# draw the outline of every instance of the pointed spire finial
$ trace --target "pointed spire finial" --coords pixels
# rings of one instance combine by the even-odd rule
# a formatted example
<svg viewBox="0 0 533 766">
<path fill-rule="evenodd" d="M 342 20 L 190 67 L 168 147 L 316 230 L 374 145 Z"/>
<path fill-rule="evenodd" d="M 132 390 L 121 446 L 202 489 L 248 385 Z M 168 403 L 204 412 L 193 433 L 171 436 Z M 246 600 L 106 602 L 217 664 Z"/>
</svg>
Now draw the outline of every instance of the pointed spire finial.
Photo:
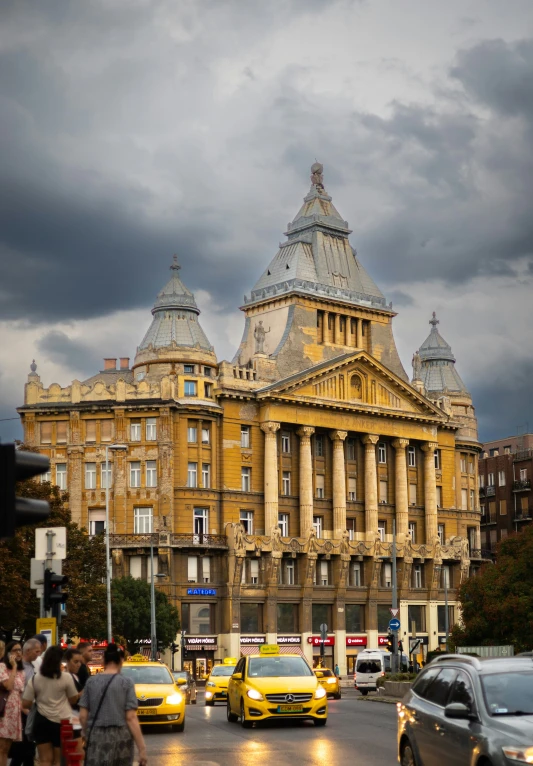
<svg viewBox="0 0 533 766">
<path fill-rule="evenodd" d="M 181 267 L 178 262 L 178 258 L 176 254 L 174 254 L 173 258 L 173 262 L 170 268 L 172 270 L 178 271 L 182 268 Z"/>
<path fill-rule="evenodd" d="M 37 365 L 34 358 L 30 366 L 30 369 L 32 373 L 35 373 L 37 369 Z"/>
<path fill-rule="evenodd" d="M 434 331 L 436 331 L 436 328 L 439 323 L 440 323 L 438 319 L 436 317 L 436 311 L 432 312 L 432 318 L 429 322 L 432 326 Z"/>
</svg>

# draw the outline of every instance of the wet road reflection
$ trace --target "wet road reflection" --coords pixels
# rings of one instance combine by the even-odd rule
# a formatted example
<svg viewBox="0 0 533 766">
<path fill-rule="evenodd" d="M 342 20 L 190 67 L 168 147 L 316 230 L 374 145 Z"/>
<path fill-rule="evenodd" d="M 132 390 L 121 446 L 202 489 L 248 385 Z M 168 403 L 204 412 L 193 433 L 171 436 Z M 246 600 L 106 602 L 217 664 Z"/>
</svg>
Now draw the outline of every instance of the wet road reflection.
<svg viewBox="0 0 533 766">
<path fill-rule="evenodd" d="M 149 766 L 174 766 L 178 763 L 189 763 L 198 766 L 261 766 L 268 763 L 274 766 L 323 766 L 327 764 L 358 766 L 391 766 L 396 762 L 396 708 L 392 705 L 357 701 L 356 697 L 345 695 L 342 700 L 330 702 L 327 727 L 318 729 L 310 722 L 280 721 L 264 724 L 251 730 L 245 730 L 237 723 L 227 723 L 225 706 L 206 707 L 199 701 L 198 706 L 187 706 L 185 733 L 168 732 L 154 727 L 145 731 Z"/>
</svg>

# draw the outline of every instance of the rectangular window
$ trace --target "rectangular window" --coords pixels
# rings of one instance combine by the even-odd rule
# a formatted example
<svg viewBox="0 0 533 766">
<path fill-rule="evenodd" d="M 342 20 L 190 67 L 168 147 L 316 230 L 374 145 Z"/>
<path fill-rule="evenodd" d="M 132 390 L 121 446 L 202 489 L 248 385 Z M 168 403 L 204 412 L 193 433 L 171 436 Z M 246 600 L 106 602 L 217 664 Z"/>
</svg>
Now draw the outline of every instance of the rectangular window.
<svg viewBox="0 0 533 766">
<path fill-rule="evenodd" d="M 56 483 L 60 490 L 67 490 L 67 463 L 60 463 L 56 465 Z"/>
<path fill-rule="evenodd" d="M 188 462 L 187 486 L 191 488 L 197 488 L 197 462 Z"/>
<path fill-rule="evenodd" d="M 324 498 L 324 483 L 325 479 L 324 475 L 316 475 L 315 479 L 316 489 L 316 496 L 319 500 Z"/>
<path fill-rule="evenodd" d="M 188 583 L 196 583 L 198 579 L 198 556 L 188 556 Z"/>
<path fill-rule="evenodd" d="M 499 503 L 499 508 L 500 516 L 504 516 L 508 514 L 507 513 L 506 500 L 500 500 Z"/>
<path fill-rule="evenodd" d="M 203 427 L 202 430 L 202 444 L 206 444 L 206 445 L 210 444 L 210 431 L 209 427 Z"/>
<path fill-rule="evenodd" d="M 86 438 L 86 442 L 96 442 L 96 420 L 85 420 Z"/>
<path fill-rule="evenodd" d="M 322 434 L 315 434 L 315 457 L 324 457 L 324 439 Z"/>
<path fill-rule="evenodd" d="M 286 454 L 290 453 L 290 434 L 285 432 L 281 434 L 281 451 Z"/>
<path fill-rule="evenodd" d="M 317 538 L 322 538 L 323 524 L 323 517 L 321 516 L 313 516 L 313 525 L 315 532 Z"/>
<path fill-rule="evenodd" d="M 349 538 L 352 542 L 355 538 L 356 526 L 356 519 L 352 518 L 348 518 L 347 520 L 346 518 L 346 528 L 348 532 L 349 536 Z"/>
<path fill-rule="evenodd" d="M 390 607 L 386 605 L 377 605 L 377 612 L 378 632 L 383 633 L 388 632 L 388 623 L 391 618 Z"/>
<path fill-rule="evenodd" d="M 354 587 L 362 587 L 362 579 L 361 562 L 353 562 L 351 566 L 351 585 Z"/>
<path fill-rule="evenodd" d="M 489 511 L 489 523 L 495 523 L 496 521 L 496 508 L 495 501 L 489 501 L 488 507 Z"/>
<path fill-rule="evenodd" d="M 320 633 L 320 624 L 326 624 L 330 630 L 332 626 L 331 617 L 331 606 L 327 604 L 320 604 L 312 603 L 312 629 L 313 633 Z"/>
<path fill-rule="evenodd" d="M 498 484 L 500 487 L 504 487 L 506 483 L 506 479 L 505 472 L 504 470 L 498 472 Z"/>
<path fill-rule="evenodd" d="M 445 545 L 445 525 L 443 524 L 438 524 L 438 532 L 439 540 L 441 545 Z"/>
<path fill-rule="evenodd" d="M 355 461 L 356 457 L 356 450 L 355 439 L 349 438 L 346 443 L 346 452 L 347 460 Z"/>
<path fill-rule="evenodd" d="M 157 461 L 151 460 L 146 462 L 146 487 L 157 487 Z"/>
<path fill-rule="evenodd" d="M 411 537 L 411 542 L 415 545 L 417 541 L 416 538 L 416 522 L 409 522 L 409 530 Z"/>
<path fill-rule="evenodd" d="M 202 560 L 202 579 L 203 583 L 207 583 L 211 582 L 211 558 L 208 556 L 203 556 L 201 562 Z"/>
<path fill-rule="evenodd" d="M 478 480 L 478 484 L 479 488 L 484 488 L 485 484 L 485 479 L 484 475 L 480 474 L 479 473 Z"/>
<path fill-rule="evenodd" d="M 475 491 L 471 489 L 469 492 L 470 506 L 470 510 L 475 510 Z"/>
<path fill-rule="evenodd" d="M 446 628 L 446 605 L 437 605 L 438 625 L 438 632 L 441 634 L 445 634 Z M 454 624 L 454 606 L 448 606 L 448 630 L 449 632 Z"/>
<path fill-rule="evenodd" d="M 152 532 L 152 507 L 134 507 L 134 534 L 146 534 Z"/>
<path fill-rule="evenodd" d="M 202 463 L 202 485 L 204 489 L 210 488 L 211 487 L 210 464 L 208 463 Z"/>
<path fill-rule="evenodd" d="M 141 463 L 138 461 L 134 462 L 130 462 L 130 487 L 137 488 L 141 486 Z"/>
<path fill-rule="evenodd" d="M 345 607 L 346 633 L 360 633 L 364 631 L 364 607 L 359 604 L 346 604 Z"/>
<path fill-rule="evenodd" d="M 474 474 L 474 461 L 472 457 L 469 457 L 468 462 L 468 471 L 470 474 Z"/>
<path fill-rule="evenodd" d="M 494 473 L 490 472 L 489 474 L 488 472 L 488 486 L 492 486 L 491 487 L 495 485 L 494 480 Z"/>
<path fill-rule="evenodd" d="M 205 398 L 212 398 L 212 384 L 210 383 L 205 382 L 204 385 L 204 390 Z"/>
<path fill-rule="evenodd" d="M 146 418 L 146 441 L 156 441 L 157 437 L 157 422 L 156 418 Z"/>
<path fill-rule="evenodd" d="M 380 479 L 379 484 L 379 503 L 388 503 L 388 481 Z"/>
<path fill-rule="evenodd" d="M 259 584 L 259 562 L 256 558 L 249 561 L 250 567 L 250 582 L 253 586 Z"/>
<path fill-rule="evenodd" d="M 378 533 L 380 537 L 380 539 L 383 543 L 385 541 L 386 529 L 386 522 L 384 521 L 378 521 Z"/>
<path fill-rule="evenodd" d="M 356 477 L 348 477 L 348 501 L 352 502 L 356 502 Z"/>
<path fill-rule="evenodd" d="M 253 534 L 253 511 L 241 510 L 240 513 L 240 522 L 242 525 L 246 534 Z"/>
<path fill-rule="evenodd" d="M 408 626 L 407 628 L 408 632 L 412 632 L 412 623 L 415 623 L 415 629 L 417 633 L 422 632 L 426 632 L 426 613 L 425 606 L 421 605 L 408 605 Z"/>
<path fill-rule="evenodd" d="M 241 490 L 244 492 L 251 492 L 251 467 L 241 467 Z"/>
<path fill-rule="evenodd" d="M 185 381 L 184 384 L 184 395 L 186 396 L 190 396 L 192 397 L 197 395 L 197 385 L 196 381 Z"/>
<path fill-rule="evenodd" d="M 460 459 L 460 465 L 461 471 L 462 473 L 466 473 L 467 469 L 467 463 L 466 454 L 462 453 L 461 452 Z"/>
<path fill-rule="evenodd" d="M 141 441 L 141 421 L 130 421 L 130 441 Z"/>
<path fill-rule="evenodd" d="M 108 469 L 110 470 L 106 471 L 106 464 L 104 461 L 101 465 L 101 488 L 104 489 L 108 488 L 112 488 L 113 484 L 113 467 L 112 463 L 108 463 Z M 109 485 L 107 484 L 109 479 Z"/>
<path fill-rule="evenodd" d="M 241 634 L 253 634 L 260 633 L 262 629 L 261 612 L 262 608 L 262 604 L 240 603 L 240 617 L 241 623 L 240 628 Z"/>
<path fill-rule="evenodd" d="M 522 468 L 524 469 L 520 469 L 520 480 L 522 481 L 527 480 L 528 476 L 527 475 L 527 468 Z"/>
<path fill-rule="evenodd" d="M 182 628 L 190 634 L 195 635 L 208 635 L 213 633 L 213 628 L 214 604 L 208 604 L 204 603 L 182 603 Z"/>
<path fill-rule="evenodd" d="M 114 421 L 111 419 L 105 419 L 100 421 L 100 433 L 102 442 L 111 442 L 113 439 Z"/>
<path fill-rule="evenodd" d="M 282 494 L 286 496 L 291 495 L 291 475 L 289 471 L 282 471 Z"/>
<path fill-rule="evenodd" d="M 385 464 L 387 461 L 386 443 L 380 442 L 378 444 L 378 462 L 381 464 Z"/>
<path fill-rule="evenodd" d="M 90 462 L 92 463 L 85 463 L 85 489 L 96 489 L 96 463 Z"/>
<path fill-rule="evenodd" d="M 196 535 L 204 535 L 208 534 L 208 509 L 204 508 L 194 508 L 193 513 L 193 533 Z"/>
<path fill-rule="evenodd" d="M 299 632 L 299 622 L 298 618 L 299 608 L 298 604 L 277 603 L 277 633 L 295 633 Z"/>
<path fill-rule="evenodd" d="M 468 508 L 468 498 L 467 489 L 463 488 L 461 490 L 461 509 L 463 510 L 467 510 Z"/>
<path fill-rule="evenodd" d="M 440 470 L 441 462 L 440 450 L 438 448 L 434 453 L 434 462 L 435 468 L 436 470 Z"/>
<path fill-rule="evenodd" d="M 250 448 L 250 426 L 241 426 L 241 448 Z"/>
<path fill-rule="evenodd" d="M 67 442 L 68 425 L 68 421 L 58 421 L 56 424 L 56 441 L 58 444 Z"/>
<path fill-rule="evenodd" d="M 528 515 L 529 517 L 529 500 L 527 496 L 523 496 L 521 499 L 521 509 L 522 515 Z"/>
<path fill-rule="evenodd" d="M 142 556 L 129 556 L 129 572 L 131 577 L 135 579 L 141 579 L 142 573 Z"/>
<path fill-rule="evenodd" d="M 392 564 L 388 563 L 383 563 L 382 576 L 382 587 L 388 588 L 392 588 Z"/>
<path fill-rule="evenodd" d="M 327 560 L 322 560 L 318 562 L 320 574 L 319 575 L 319 582 L 321 586 L 328 586 L 329 582 L 329 569 Z"/>
<path fill-rule="evenodd" d="M 442 508 L 442 487 L 440 486 L 436 486 L 436 494 L 437 506 L 438 508 Z"/>
<path fill-rule="evenodd" d="M 415 447 L 413 446 L 409 446 L 408 449 L 408 466 L 411 467 L 415 467 L 416 465 L 416 454 Z"/>
<path fill-rule="evenodd" d="M 211 377 L 211 368 L 208 367 L 204 367 L 204 375 L 207 377 Z"/>
<path fill-rule="evenodd" d="M 194 374 L 194 365 L 189 364 L 185 364 L 184 367 L 184 373 L 187 374 Z"/>
<path fill-rule="evenodd" d="M 40 427 L 41 444 L 51 444 L 52 438 L 52 422 L 41 422 Z"/>
<path fill-rule="evenodd" d="M 285 513 L 278 513 L 278 525 L 280 529 L 281 535 L 283 537 L 289 537 L 289 514 Z"/>
<path fill-rule="evenodd" d="M 422 565 L 415 565 L 413 568 L 413 588 L 418 589 L 422 588 Z"/>
<path fill-rule="evenodd" d="M 197 426 L 195 425 L 189 425 L 187 429 L 187 439 L 188 443 L 197 443 L 198 438 L 197 437 Z"/>
<path fill-rule="evenodd" d="M 417 485 L 413 483 L 409 483 L 409 504 L 413 506 L 415 506 L 417 501 Z"/>
<path fill-rule="evenodd" d="M 89 535 L 92 536 L 105 533 L 105 511 L 99 509 L 93 510 L 89 509 Z"/>
</svg>

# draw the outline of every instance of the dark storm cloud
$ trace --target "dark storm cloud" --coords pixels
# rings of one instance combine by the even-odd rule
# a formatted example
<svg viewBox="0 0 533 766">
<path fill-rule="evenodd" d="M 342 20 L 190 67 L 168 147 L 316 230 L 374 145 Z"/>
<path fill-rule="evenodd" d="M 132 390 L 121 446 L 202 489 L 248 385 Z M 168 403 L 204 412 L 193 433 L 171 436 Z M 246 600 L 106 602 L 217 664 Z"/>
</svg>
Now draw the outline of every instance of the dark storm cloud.
<svg viewBox="0 0 533 766">
<path fill-rule="evenodd" d="M 516 434 L 520 431 L 525 429 L 530 432 L 533 428 L 533 413 L 531 405 L 531 382 L 533 378 L 533 362 L 530 358 L 513 361 L 511 373 L 508 364 L 500 364 L 496 361 L 491 370 L 491 375 L 471 386 L 471 392 L 476 409 L 478 419 L 480 440 L 484 442 L 500 438 L 507 435 Z"/>
<path fill-rule="evenodd" d="M 102 364 L 101 354 L 96 352 L 86 343 L 77 339 L 73 340 L 65 333 L 61 331 L 49 331 L 37 341 L 36 345 L 39 352 L 43 353 L 52 362 L 65 367 L 76 373 L 84 376 L 93 375 L 94 371 L 101 368 Z"/>
</svg>

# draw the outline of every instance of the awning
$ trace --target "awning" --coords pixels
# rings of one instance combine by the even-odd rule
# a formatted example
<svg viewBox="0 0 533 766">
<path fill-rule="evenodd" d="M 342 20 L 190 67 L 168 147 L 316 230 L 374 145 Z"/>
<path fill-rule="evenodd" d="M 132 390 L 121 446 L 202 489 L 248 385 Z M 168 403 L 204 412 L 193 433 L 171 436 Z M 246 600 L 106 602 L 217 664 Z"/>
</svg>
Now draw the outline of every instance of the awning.
<svg viewBox="0 0 533 766">
<path fill-rule="evenodd" d="M 305 657 L 305 655 L 299 646 L 280 646 L 279 649 L 280 654 L 294 654 L 299 655 Z M 241 646 L 240 648 L 241 656 L 254 655 L 259 656 L 260 652 L 259 650 L 259 646 Z"/>
</svg>

